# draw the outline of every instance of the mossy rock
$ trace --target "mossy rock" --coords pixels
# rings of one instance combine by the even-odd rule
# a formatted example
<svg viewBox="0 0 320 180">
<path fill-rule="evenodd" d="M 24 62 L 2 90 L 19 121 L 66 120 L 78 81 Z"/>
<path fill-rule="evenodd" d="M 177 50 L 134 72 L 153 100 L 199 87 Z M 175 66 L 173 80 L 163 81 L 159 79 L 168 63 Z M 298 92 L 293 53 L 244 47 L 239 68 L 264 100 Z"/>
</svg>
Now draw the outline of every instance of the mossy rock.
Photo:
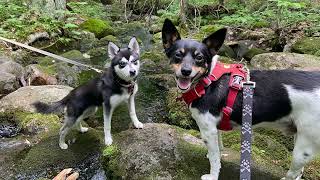
<svg viewBox="0 0 320 180">
<path fill-rule="evenodd" d="M 109 42 L 112 42 L 116 44 L 120 42 L 118 38 L 112 35 L 108 35 L 104 37 L 99 40 L 95 45 L 97 47 L 107 47 Z"/>
<path fill-rule="evenodd" d="M 274 140 L 272 136 L 262 135 L 254 131 L 253 141 L 252 148 L 253 155 L 252 155 L 254 160 L 267 167 L 268 167 L 268 163 L 273 162 L 273 164 L 284 169 L 281 170 L 283 170 L 289 167 L 290 163 L 291 154 L 286 147 L 280 143 L 275 139 Z M 225 147 L 230 148 L 237 151 L 240 151 L 241 144 L 240 141 L 240 136 L 241 138 L 240 132 L 235 130 L 236 131 L 228 132 L 224 132 L 223 135 L 223 143 Z"/>
<path fill-rule="evenodd" d="M 209 162 L 206 156 L 207 150 L 203 142 L 194 136 L 190 135 L 188 131 L 177 127 L 164 124 L 153 124 L 145 124 L 144 129 L 135 129 L 124 131 L 118 134 L 114 135 L 114 144 L 103 151 L 104 157 L 104 168 L 107 172 L 108 178 L 113 179 L 175 179 L 179 180 L 184 179 L 199 179 L 204 174 L 209 173 Z M 239 177 L 239 152 L 226 149 L 223 153 L 228 155 L 222 158 L 222 166 L 219 179 L 226 180 L 235 179 Z M 268 168 L 259 164 L 259 162 L 254 162 L 252 176 L 255 179 L 267 180 L 279 179 L 283 173 L 278 167 L 268 164 Z"/>
<path fill-rule="evenodd" d="M 0 112 L 0 119 L 3 123 L 3 121 L 7 121 L 18 125 L 18 128 L 21 129 L 21 132 L 27 135 L 31 135 L 42 134 L 46 132 L 53 131 L 59 129 L 61 124 L 60 122 L 60 118 L 56 115 L 51 115 L 53 114 L 47 115 L 37 113 L 23 112 L 18 109 L 14 111 Z"/>
<path fill-rule="evenodd" d="M 319 57 L 319 53 L 316 53 L 319 51 L 320 43 L 320 37 L 305 37 L 296 42 L 292 47 L 292 52 L 300 53 L 305 54 L 318 55 Z"/>
<path fill-rule="evenodd" d="M 166 101 L 166 108 L 168 117 L 168 121 L 167 123 L 178 126 L 184 128 L 188 129 L 192 128 L 193 129 L 197 129 L 197 127 L 196 122 L 192 119 L 191 114 L 185 103 L 181 101 L 177 101 L 177 98 L 181 96 L 182 95 L 178 92 L 177 88 L 170 88 L 167 94 Z"/>
<path fill-rule="evenodd" d="M 81 28 L 90 32 L 94 33 L 97 38 L 101 38 L 106 36 L 109 35 L 113 35 L 114 33 L 114 31 L 112 27 L 110 22 L 99 19 L 97 19 L 91 18 L 87 20 L 80 25 Z"/>
<path fill-rule="evenodd" d="M 79 167 L 83 166 L 87 169 L 93 168 L 90 165 L 98 162 L 89 162 L 95 160 L 91 158 L 96 155 L 94 154 L 99 154 L 103 145 L 103 132 L 92 129 L 90 128 L 88 132 L 83 134 L 75 131 L 71 131 L 67 136 L 67 141 L 71 139 L 73 143 L 68 146 L 70 147 L 66 150 L 61 150 L 58 144 L 59 140 L 59 135 L 58 131 L 52 132 L 45 138 L 40 141 L 39 143 L 28 149 L 20 153 L 16 163 L 16 167 L 18 172 L 23 175 L 27 177 L 36 175 L 38 177 L 45 175 L 45 177 L 52 177 L 58 173 L 61 169 L 65 169 L 67 167 Z"/>
<path fill-rule="evenodd" d="M 176 83 L 174 79 L 174 75 L 172 74 L 155 74 L 153 75 L 148 75 L 147 78 L 158 87 L 162 89 L 169 90 L 171 88 L 175 87 L 176 85 Z"/>
<path fill-rule="evenodd" d="M 107 60 L 109 60 L 107 49 L 107 47 L 97 47 L 99 48 L 94 48 L 88 51 L 87 53 L 90 57 L 91 64 L 96 65 L 100 65 L 98 66 L 104 67 L 105 63 L 106 65 Z M 111 60 L 110 61 L 111 63 Z"/>
<path fill-rule="evenodd" d="M 84 70 L 86 71 L 81 71 L 83 72 L 79 73 L 79 82 L 80 86 L 82 84 L 84 84 L 93 79 L 100 76 L 101 75 L 97 72 L 93 70 Z"/>
<path fill-rule="evenodd" d="M 268 51 L 258 48 L 253 48 L 249 49 L 244 55 L 244 58 L 249 61 L 256 55 L 264 53 L 267 53 Z"/>
<path fill-rule="evenodd" d="M 210 25 L 204 25 L 206 26 L 201 26 L 200 31 L 196 33 L 193 37 L 195 39 L 199 41 L 201 41 L 207 37 L 212 34 L 216 31 L 222 28 L 222 26 Z"/>
</svg>

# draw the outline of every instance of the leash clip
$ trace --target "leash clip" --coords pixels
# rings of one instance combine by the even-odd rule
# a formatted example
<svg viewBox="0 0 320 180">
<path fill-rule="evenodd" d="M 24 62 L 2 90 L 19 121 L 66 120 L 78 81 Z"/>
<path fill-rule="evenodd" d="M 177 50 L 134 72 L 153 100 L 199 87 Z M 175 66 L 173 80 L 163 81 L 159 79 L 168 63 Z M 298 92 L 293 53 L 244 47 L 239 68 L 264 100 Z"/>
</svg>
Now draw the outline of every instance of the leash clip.
<svg viewBox="0 0 320 180">
<path fill-rule="evenodd" d="M 249 86 L 252 88 L 255 88 L 256 86 L 256 82 L 250 81 L 245 81 L 247 82 L 243 82 L 242 81 L 241 86 L 243 89 L 244 85 Z"/>
</svg>

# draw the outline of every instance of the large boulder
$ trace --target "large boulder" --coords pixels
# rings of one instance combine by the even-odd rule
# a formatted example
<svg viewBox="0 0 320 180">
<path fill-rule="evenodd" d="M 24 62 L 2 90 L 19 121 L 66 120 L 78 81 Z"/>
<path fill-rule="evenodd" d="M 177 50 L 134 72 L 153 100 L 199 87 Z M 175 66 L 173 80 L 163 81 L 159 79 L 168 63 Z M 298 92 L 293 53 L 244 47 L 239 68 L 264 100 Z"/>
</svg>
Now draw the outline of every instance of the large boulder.
<svg viewBox="0 0 320 180">
<path fill-rule="evenodd" d="M 72 89 L 71 87 L 59 85 L 47 85 L 45 86 L 29 86 L 23 87 L 9 94 L 0 100 L 0 112 L 9 111 L 14 110 L 12 109 L 17 109 L 30 112 L 35 112 L 35 108 L 31 104 L 37 101 L 47 102 L 48 103 L 58 101 L 60 100 L 68 94 Z"/>
<path fill-rule="evenodd" d="M 19 82 L 17 80 L 16 76 L 10 73 L 0 71 L 0 97 L 2 93 L 3 94 L 7 94 L 12 92 L 18 88 L 19 88 Z"/>
<path fill-rule="evenodd" d="M 25 72 L 25 71 L 24 67 L 17 63 L 13 61 L 9 61 L 2 63 L 0 66 L 0 72 L 6 72 L 14 75 L 18 78 L 20 78 L 24 76 Z"/>
<path fill-rule="evenodd" d="M 320 56 L 320 48 L 319 50 L 320 44 L 320 37 L 306 37 L 297 41 L 292 47 L 292 52 L 300 53 L 304 54 L 308 54 Z"/>
<path fill-rule="evenodd" d="M 265 54 L 260 54 L 253 57 L 251 61 L 251 64 L 253 68 L 258 69 L 266 69 L 270 70 L 279 69 L 287 69 L 308 70 L 320 70 L 320 57 L 305 54 L 287 53 L 263 53 Z"/>
<path fill-rule="evenodd" d="M 114 135 L 114 144 L 104 149 L 103 153 L 104 159 L 104 166 L 110 179 L 115 179 L 119 178 L 126 179 L 198 179 L 204 174 L 209 173 L 209 162 L 206 157 L 207 149 L 202 141 L 189 133 L 189 131 L 165 124 L 145 124 L 144 129 L 136 129 L 124 131 L 118 134 Z M 222 167 L 219 179 L 224 180 L 237 179 L 239 176 L 239 152 L 227 148 L 222 159 Z M 274 179 L 279 179 L 284 173 L 282 168 L 276 165 L 270 166 L 271 161 L 265 164 L 258 161 L 254 162 L 252 175 L 253 179 L 267 180 Z"/>
</svg>

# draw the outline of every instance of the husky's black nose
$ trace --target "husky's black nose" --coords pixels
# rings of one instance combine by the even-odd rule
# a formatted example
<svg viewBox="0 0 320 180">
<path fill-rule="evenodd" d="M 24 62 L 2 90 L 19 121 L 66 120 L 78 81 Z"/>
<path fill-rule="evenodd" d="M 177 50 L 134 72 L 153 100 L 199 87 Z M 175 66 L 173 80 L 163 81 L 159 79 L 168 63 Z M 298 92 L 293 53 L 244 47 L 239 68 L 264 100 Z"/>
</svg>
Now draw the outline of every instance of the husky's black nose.
<svg viewBox="0 0 320 180">
<path fill-rule="evenodd" d="M 181 69 L 181 72 L 183 76 L 189 76 L 191 74 L 192 70 L 190 69 L 183 69 L 185 68 Z"/>
<path fill-rule="evenodd" d="M 130 75 L 131 76 L 135 76 L 136 72 L 136 70 L 131 70 L 129 71 Z"/>
</svg>

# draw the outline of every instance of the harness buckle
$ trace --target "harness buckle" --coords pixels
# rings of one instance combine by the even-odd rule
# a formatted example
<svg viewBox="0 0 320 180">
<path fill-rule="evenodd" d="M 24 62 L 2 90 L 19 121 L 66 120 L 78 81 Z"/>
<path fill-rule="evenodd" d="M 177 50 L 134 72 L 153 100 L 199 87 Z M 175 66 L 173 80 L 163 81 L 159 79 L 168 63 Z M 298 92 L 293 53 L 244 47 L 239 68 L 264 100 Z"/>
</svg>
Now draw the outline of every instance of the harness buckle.
<svg viewBox="0 0 320 180">
<path fill-rule="evenodd" d="M 212 82 L 212 80 L 208 77 L 206 77 L 202 79 L 202 82 L 205 87 L 208 87 Z"/>
<path fill-rule="evenodd" d="M 227 106 L 225 106 L 222 110 L 223 114 L 229 116 L 232 114 L 233 109 L 231 107 Z"/>
<path fill-rule="evenodd" d="M 247 85 L 253 88 L 257 87 L 256 86 L 256 82 L 250 81 L 245 81 L 247 82 L 243 82 L 241 83 L 241 87 L 244 87 L 242 86 Z"/>
</svg>

